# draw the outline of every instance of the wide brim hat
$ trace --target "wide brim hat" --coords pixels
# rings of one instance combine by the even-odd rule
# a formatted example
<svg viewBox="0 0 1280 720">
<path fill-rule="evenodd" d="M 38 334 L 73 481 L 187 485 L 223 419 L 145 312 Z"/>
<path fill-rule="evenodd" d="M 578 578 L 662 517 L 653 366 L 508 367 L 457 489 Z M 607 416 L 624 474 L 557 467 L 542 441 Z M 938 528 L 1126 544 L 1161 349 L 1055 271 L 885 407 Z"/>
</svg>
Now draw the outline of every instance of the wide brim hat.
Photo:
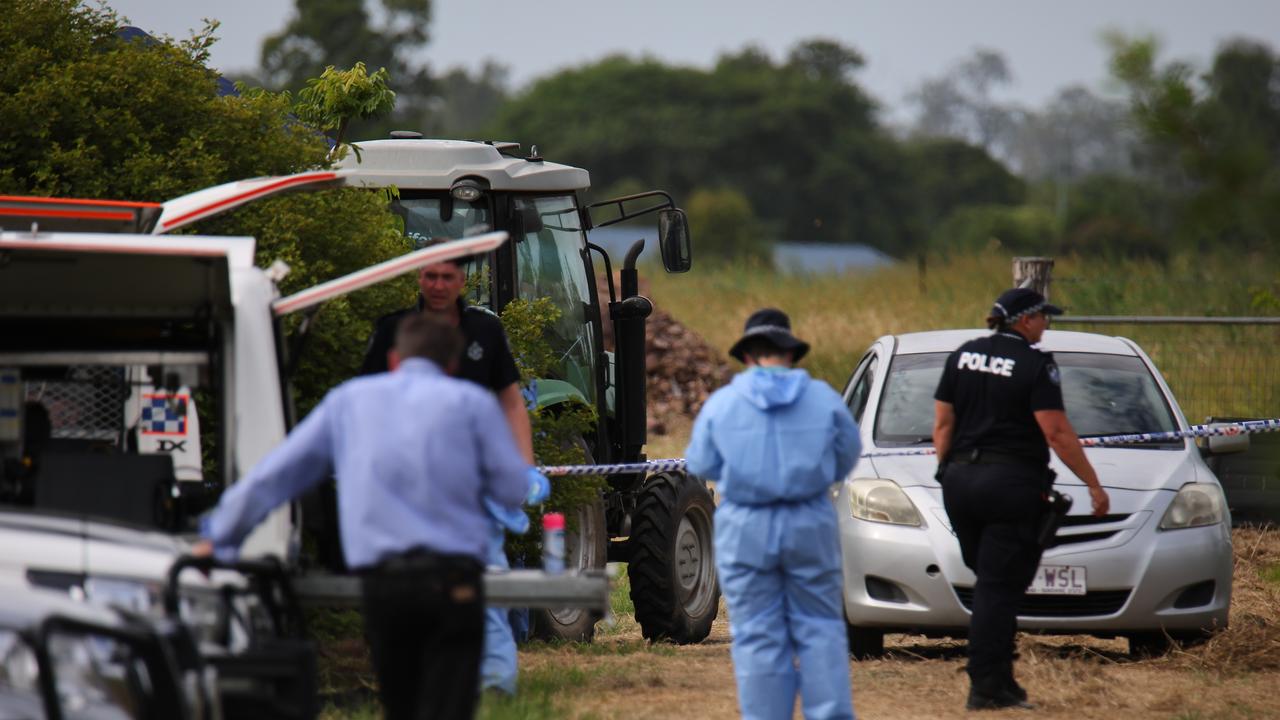
<svg viewBox="0 0 1280 720">
<path fill-rule="evenodd" d="M 773 308 L 766 308 L 754 312 L 746 321 L 743 334 L 728 351 L 730 355 L 741 362 L 745 362 L 744 348 L 749 341 L 759 338 L 764 339 L 780 349 L 792 352 L 793 361 L 799 361 L 809 350 L 809 344 L 792 335 L 789 317 L 783 311 Z"/>
</svg>

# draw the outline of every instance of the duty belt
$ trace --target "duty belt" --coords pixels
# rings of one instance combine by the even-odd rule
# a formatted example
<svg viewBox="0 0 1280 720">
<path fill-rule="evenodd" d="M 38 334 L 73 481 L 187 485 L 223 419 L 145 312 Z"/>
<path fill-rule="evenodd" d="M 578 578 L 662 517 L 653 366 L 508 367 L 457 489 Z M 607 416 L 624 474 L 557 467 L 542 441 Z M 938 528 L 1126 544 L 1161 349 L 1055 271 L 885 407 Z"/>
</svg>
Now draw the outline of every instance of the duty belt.
<svg viewBox="0 0 1280 720">
<path fill-rule="evenodd" d="M 1042 469 L 1046 467 L 1045 463 L 1025 456 L 983 448 L 974 448 L 974 449 L 958 453 L 952 453 L 949 462 L 959 464 L 976 464 L 980 465 L 995 464 L 1011 464 L 1027 466 L 1031 468 Z"/>
</svg>

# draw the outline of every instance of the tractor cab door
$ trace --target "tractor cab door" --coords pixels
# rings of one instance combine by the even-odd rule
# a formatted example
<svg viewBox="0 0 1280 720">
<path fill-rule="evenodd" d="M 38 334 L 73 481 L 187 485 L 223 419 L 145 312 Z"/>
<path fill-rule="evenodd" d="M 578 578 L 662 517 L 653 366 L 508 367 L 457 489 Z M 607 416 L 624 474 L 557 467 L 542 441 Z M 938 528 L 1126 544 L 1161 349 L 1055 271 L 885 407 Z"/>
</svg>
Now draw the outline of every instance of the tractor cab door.
<svg viewBox="0 0 1280 720">
<path fill-rule="evenodd" d="M 586 237 L 582 229 L 574 196 L 567 195 L 521 196 L 513 198 L 514 209 L 521 214 L 536 213 L 541 221 L 514 237 L 514 250 L 516 257 L 516 297 L 529 300 L 548 297 L 560 314 L 546 329 L 545 335 L 554 354 L 549 376 L 538 381 L 538 402 L 545 406 L 575 398 L 595 408 L 603 380 L 599 366 L 599 314 Z"/>
</svg>

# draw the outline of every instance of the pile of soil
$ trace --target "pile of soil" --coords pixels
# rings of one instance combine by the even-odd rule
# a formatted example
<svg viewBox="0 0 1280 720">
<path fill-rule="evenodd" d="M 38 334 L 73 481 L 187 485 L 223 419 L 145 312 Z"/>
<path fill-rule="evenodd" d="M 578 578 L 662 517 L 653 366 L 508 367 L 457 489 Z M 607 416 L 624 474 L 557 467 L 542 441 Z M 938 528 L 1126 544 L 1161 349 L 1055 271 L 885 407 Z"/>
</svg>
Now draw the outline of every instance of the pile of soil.
<svg viewBox="0 0 1280 720">
<path fill-rule="evenodd" d="M 656 309 L 648 320 L 646 331 L 647 359 L 648 433 L 655 435 L 666 435 L 675 420 L 682 418 L 692 419 L 712 392 L 727 383 L 732 376 L 733 370 L 724 351 L 712 348 L 698 335 L 661 310 Z"/>
<path fill-rule="evenodd" d="M 698 335 L 658 307 L 657 303 L 646 324 L 647 403 L 648 408 L 647 429 L 650 436 L 661 436 L 688 425 L 713 391 L 729 382 L 734 370 L 725 349 L 712 348 Z M 606 280 L 602 275 L 597 281 L 597 290 L 603 317 L 605 348 L 614 349 L 612 326 L 607 314 L 609 295 Z M 639 292 L 649 298 L 647 284 L 641 277 Z"/>
</svg>

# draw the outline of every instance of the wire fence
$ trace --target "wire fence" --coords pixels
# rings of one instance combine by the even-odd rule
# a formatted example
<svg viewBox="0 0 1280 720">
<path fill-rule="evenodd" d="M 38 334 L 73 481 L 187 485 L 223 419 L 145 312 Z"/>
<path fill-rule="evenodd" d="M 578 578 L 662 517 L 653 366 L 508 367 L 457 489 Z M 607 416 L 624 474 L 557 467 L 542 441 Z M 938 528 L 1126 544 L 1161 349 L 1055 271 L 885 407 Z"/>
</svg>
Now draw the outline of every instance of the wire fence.
<svg viewBox="0 0 1280 720">
<path fill-rule="evenodd" d="M 1157 322 L 1135 319 L 1125 322 L 1075 320 L 1064 317 L 1054 319 L 1058 329 L 1098 333 L 1126 337 L 1134 341 L 1149 355 L 1168 383 L 1189 421 L 1197 424 L 1211 417 L 1276 417 L 1280 412 L 1280 325 L 1257 323 L 1212 323 L 1199 319 L 1182 322 Z"/>
</svg>

